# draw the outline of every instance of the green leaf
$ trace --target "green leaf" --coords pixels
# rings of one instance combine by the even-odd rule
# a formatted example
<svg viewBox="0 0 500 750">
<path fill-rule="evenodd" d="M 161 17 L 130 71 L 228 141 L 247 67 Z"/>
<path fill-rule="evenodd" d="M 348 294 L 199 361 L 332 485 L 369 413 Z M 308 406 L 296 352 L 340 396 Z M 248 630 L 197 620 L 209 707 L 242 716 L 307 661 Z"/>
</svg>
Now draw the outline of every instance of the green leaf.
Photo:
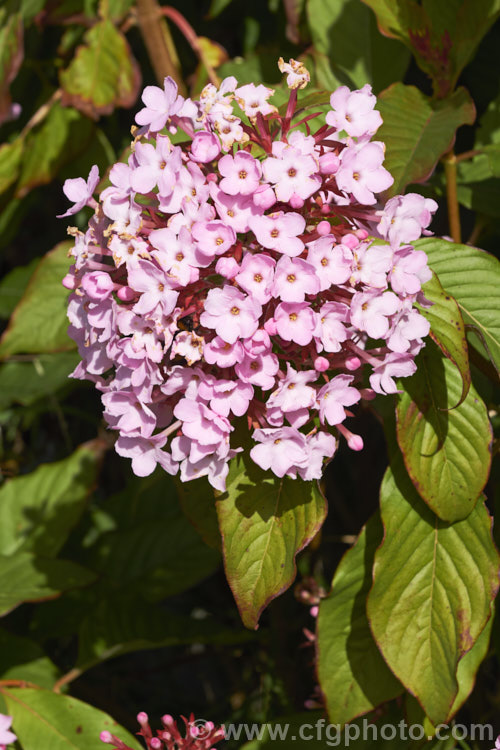
<svg viewBox="0 0 500 750">
<path fill-rule="evenodd" d="M 22 680 L 51 689 L 59 676 L 59 671 L 55 665 L 35 642 L 27 638 L 21 637 L 0 627 L 0 680 Z"/>
<path fill-rule="evenodd" d="M 317 668 L 320 687 L 325 698 L 329 718 L 332 723 L 342 725 L 401 694 L 404 688 L 387 667 L 372 636 L 366 613 L 366 599 L 372 585 L 372 570 L 375 551 L 382 540 L 383 531 L 378 513 L 367 522 L 354 546 L 346 552 L 336 571 L 329 596 L 320 603 L 317 627 Z"/>
<path fill-rule="evenodd" d="M 216 509 L 213 501 L 212 492 L 207 479 L 205 477 L 187 482 L 176 481 L 177 492 L 182 510 L 207 545 L 221 551 L 221 537 L 219 529 Z"/>
<path fill-rule="evenodd" d="M 210 8 L 208 13 L 208 17 L 212 19 L 218 16 L 233 0 L 211 0 Z"/>
<path fill-rule="evenodd" d="M 0 318 L 9 318 L 22 296 L 30 279 L 39 263 L 39 259 L 35 258 L 28 264 L 24 266 L 17 266 L 4 276 L 0 283 Z"/>
<path fill-rule="evenodd" d="M 63 241 L 41 259 L 19 303 L 15 309 L 8 326 L 0 340 L 0 358 L 19 353 L 44 353 L 56 351 L 67 351 L 76 348 L 74 343 L 67 334 L 68 321 L 66 314 L 68 292 L 62 285 L 62 280 L 68 271 L 71 263 L 66 255 L 73 242 Z"/>
<path fill-rule="evenodd" d="M 95 580 L 95 576 L 92 572 L 73 562 L 62 560 L 44 559 L 25 552 L 18 552 L 10 556 L 0 555 L 0 616 L 4 615 L 11 611 L 24 602 L 39 601 L 56 597 L 65 590 L 90 584 Z"/>
<path fill-rule="evenodd" d="M 226 576 L 234 596 L 244 624 L 250 628 L 257 628 L 260 615 L 267 605 L 290 586 L 296 575 L 295 555 L 316 535 L 326 516 L 326 503 L 316 482 L 305 482 L 300 479 L 278 478 L 253 466 L 247 466 L 240 455 L 231 461 L 229 473 L 226 483 L 227 491 L 218 498 L 216 505 L 222 539 Z"/>
<path fill-rule="evenodd" d="M 423 287 L 424 296 L 434 304 L 429 308 L 419 307 L 421 314 L 428 320 L 431 325 L 430 335 L 444 353 L 455 365 L 458 369 L 462 378 L 463 387 L 458 405 L 463 402 L 469 390 L 471 382 L 471 377 L 467 342 L 463 320 L 456 300 L 444 291 L 437 277 L 434 272 L 432 277 Z"/>
<path fill-rule="evenodd" d="M 420 240 L 414 245 L 427 253 L 430 266 L 438 276 L 444 289 L 456 299 L 465 323 L 474 326 L 480 334 L 481 340 L 473 337 L 473 343 L 480 351 L 484 351 L 482 341 L 486 345 L 492 361 L 500 373 L 500 316 L 498 312 L 498 291 L 500 283 L 500 263 L 495 257 L 484 251 L 470 246 L 452 243 L 433 237 Z"/>
<path fill-rule="evenodd" d="M 127 744 L 133 750 L 141 750 L 141 746 L 131 734 L 120 726 L 107 714 L 70 696 L 57 694 L 51 691 L 25 688 L 0 689 L 7 704 L 9 715 L 13 716 L 13 725 L 24 750 L 102 750 L 103 745 L 99 737 L 102 730 L 107 730 Z"/>
<path fill-rule="evenodd" d="M 81 516 L 85 506 L 87 498 L 95 483 L 99 465 L 106 447 L 104 443 L 96 439 L 79 447 L 72 455 L 62 461 L 41 465 L 31 473 L 6 481 L 0 489 L 0 553 L 9 556 L 20 549 L 45 557 L 55 557 Z"/>
<path fill-rule="evenodd" d="M 23 197 L 36 186 L 47 184 L 52 181 L 64 164 L 72 162 L 78 154 L 85 150 L 94 135 L 94 128 L 91 122 L 74 109 L 63 107 L 57 102 L 52 105 L 48 114 L 41 124 L 29 132 L 25 140 L 23 155 L 19 180 L 16 187 L 16 197 Z"/>
<path fill-rule="evenodd" d="M 62 104 L 74 106 L 90 117 L 97 119 L 103 114 L 109 114 L 117 107 L 131 107 L 138 96 L 141 80 L 138 66 L 122 33 L 118 31 L 110 20 L 103 20 L 93 26 L 85 35 L 85 45 L 80 46 L 68 68 L 60 73 L 60 81 L 63 91 Z"/>
<path fill-rule="evenodd" d="M 471 693 L 474 687 L 477 672 L 480 666 L 487 654 L 494 618 L 494 604 L 492 602 L 490 618 L 473 646 L 459 661 L 456 676 L 459 689 L 450 712 L 450 716 L 454 716 L 464 704 Z M 424 724 L 425 720 L 425 713 L 414 697 L 407 695 L 406 704 L 409 723 L 417 723 Z"/>
<path fill-rule="evenodd" d="M 410 55 L 407 49 L 399 43 L 381 36 L 376 27 L 375 18 L 368 8 L 357 0 L 308 0 L 307 5 L 308 22 L 315 51 L 328 57 L 334 86 L 346 84 L 351 88 L 360 88 L 369 82 L 377 92 L 403 77 L 410 60 Z M 356 38 L 356 44 L 351 43 Z"/>
<path fill-rule="evenodd" d="M 24 56 L 23 43 L 23 26 L 21 13 L 10 13 L 5 7 L 0 10 L 0 124 L 8 118 L 11 102 L 9 91 L 9 86 L 16 76 L 21 65 Z"/>
<path fill-rule="evenodd" d="M 378 106 L 384 122 L 377 133 L 377 138 L 386 144 L 386 156 L 384 165 L 394 177 L 394 183 L 388 191 L 389 196 L 402 193 L 407 185 L 425 181 L 432 173 L 440 157 L 452 146 L 457 128 L 465 124 L 473 124 L 475 117 L 475 107 L 468 93 L 464 88 L 460 88 L 447 98 L 434 101 L 426 96 L 414 86 L 407 86 L 401 83 L 395 83 L 379 95 Z"/>
<path fill-rule="evenodd" d="M 71 387 L 76 381 L 70 380 L 69 376 L 80 360 L 79 354 L 73 352 L 34 356 L 27 361 L 6 362 L 0 366 L 0 410 L 17 402 L 27 407 L 44 397 L 53 397 L 56 392 L 65 386 Z M 55 399 L 51 398 L 52 407 Z M 22 389 L 18 386 L 22 382 Z"/>
<path fill-rule="evenodd" d="M 429 342 L 416 359 L 417 370 L 414 375 L 401 381 L 402 394 L 398 397 L 396 413 L 397 419 L 397 439 L 403 454 L 405 464 L 415 486 L 424 500 L 441 519 L 451 522 L 463 519 L 471 512 L 487 481 L 491 460 L 490 445 L 492 436 L 486 408 L 472 384 L 465 400 L 458 406 L 463 388 L 461 376 L 452 362 L 444 358 L 433 343 Z"/>
<path fill-rule="evenodd" d="M 105 509 L 117 519 L 117 529 L 102 533 L 96 545 L 90 550 L 90 557 L 86 564 L 102 573 L 103 579 L 102 584 L 112 591 L 123 591 L 140 593 L 147 601 L 157 601 L 190 588 L 214 572 L 220 566 L 220 556 L 218 552 L 206 546 L 180 509 L 173 481 L 160 470 L 155 475 L 130 486 L 127 491 L 108 500 Z M 206 503 L 214 503 L 212 492 L 206 496 Z"/>
<path fill-rule="evenodd" d="M 437 3 L 433 0 L 424 0 L 420 3 L 413 0 L 363 0 L 376 14 L 379 27 L 384 35 L 402 40 L 412 51 L 419 66 L 432 78 L 435 91 L 438 95 L 443 96 L 453 89 L 462 70 L 471 59 L 479 43 L 500 13 L 500 0 L 449 0 L 445 3 Z"/>
<path fill-rule="evenodd" d="M 24 146 L 24 139 L 18 138 L 11 143 L 5 143 L 0 146 L 0 194 L 6 191 L 18 178 Z"/>
<path fill-rule="evenodd" d="M 113 598 L 105 597 L 84 619 L 79 630 L 79 651 L 76 667 L 82 671 L 98 663 L 133 651 L 155 649 L 171 646 L 196 643 L 215 644 L 226 646 L 248 642 L 255 636 L 242 628 L 227 627 L 210 616 L 198 619 L 166 610 L 144 602 L 140 597 L 126 597 L 122 594 Z"/>
<path fill-rule="evenodd" d="M 490 605 L 498 590 L 499 558 L 491 537 L 491 520 L 483 503 L 479 503 L 465 520 L 450 524 L 439 520 L 420 499 L 406 473 L 400 455 L 395 452 L 381 486 L 381 514 L 385 532 L 384 540 L 375 556 L 373 587 L 368 597 L 367 610 L 373 634 L 389 667 L 411 693 L 415 695 L 434 725 L 448 720 L 459 689 L 456 674 L 459 661 L 478 639 L 490 615 Z"/>
</svg>

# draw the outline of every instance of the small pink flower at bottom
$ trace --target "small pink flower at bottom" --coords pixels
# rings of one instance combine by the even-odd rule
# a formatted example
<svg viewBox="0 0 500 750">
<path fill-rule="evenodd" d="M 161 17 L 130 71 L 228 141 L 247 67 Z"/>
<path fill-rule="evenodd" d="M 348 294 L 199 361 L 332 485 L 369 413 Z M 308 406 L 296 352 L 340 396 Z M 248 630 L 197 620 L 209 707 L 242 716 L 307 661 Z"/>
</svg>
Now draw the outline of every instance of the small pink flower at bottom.
<svg viewBox="0 0 500 750">
<path fill-rule="evenodd" d="M 17 736 L 13 732 L 9 731 L 13 720 L 11 716 L 0 714 L 0 748 L 5 749 L 6 745 L 14 742 L 17 740 Z"/>
<path fill-rule="evenodd" d="M 277 429 L 268 428 L 256 430 L 253 434 L 253 439 L 259 441 L 260 444 L 253 447 L 250 452 L 251 459 L 265 470 L 271 469 L 277 477 L 282 477 L 286 474 L 294 478 L 298 468 L 306 468 L 308 460 L 308 454 L 305 436 L 296 429 L 291 427 L 285 427 Z"/>
</svg>

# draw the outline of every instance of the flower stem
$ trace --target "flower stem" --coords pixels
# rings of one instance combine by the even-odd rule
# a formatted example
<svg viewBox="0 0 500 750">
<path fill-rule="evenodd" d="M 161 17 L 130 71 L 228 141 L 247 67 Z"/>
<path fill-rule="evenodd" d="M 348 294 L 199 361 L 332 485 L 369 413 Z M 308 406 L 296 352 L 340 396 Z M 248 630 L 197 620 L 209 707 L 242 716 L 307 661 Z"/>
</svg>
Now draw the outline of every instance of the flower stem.
<svg viewBox="0 0 500 750">
<path fill-rule="evenodd" d="M 459 209 L 457 194 L 457 161 L 456 156 L 453 151 L 449 151 L 443 158 L 445 173 L 449 227 L 449 232 L 454 242 L 461 243 L 461 231 Z"/>
<path fill-rule="evenodd" d="M 153 68 L 158 81 L 162 86 L 165 76 L 171 76 L 178 86 L 179 94 L 185 94 L 186 90 L 181 76 L 179 63 L 174 45 L 167 25 L 162 16 L 162 11 L 156 0 L 137 0 L 137 20 Z"/>
<path fill-rule="evenodd" d="M 161 8 L 162 15 L 170 19 L 178 28 L 182 33 L 201 62 L 206 68 L 210 82 L 217 87 L 220 85 L 220 79 L 217 75 L 207 56 L 203 47 L 200 43 L 197 34 L 187 20 L 179 11 L 169 5 Z"/>
</svg>

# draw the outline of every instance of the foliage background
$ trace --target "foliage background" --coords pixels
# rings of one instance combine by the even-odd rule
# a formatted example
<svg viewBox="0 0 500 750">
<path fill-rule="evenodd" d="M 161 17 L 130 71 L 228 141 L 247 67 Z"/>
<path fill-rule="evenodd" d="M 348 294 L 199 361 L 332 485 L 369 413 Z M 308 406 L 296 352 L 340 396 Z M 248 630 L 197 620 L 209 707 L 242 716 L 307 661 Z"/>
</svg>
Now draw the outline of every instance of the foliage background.
<svg viewBox="0 0 500 750">
<path fill-rule="evenodd" d="M 95 162 L 103 173 L 127 149 L 141 85 L 155 83 L 160 59 L 150 54 L 139 24 L 145 3 L 115 0 L 9 0 L 0 9 L 0 320 L 5 329 L 0 345 L 0 599 L 0 681 L 21 680 L 68 693 L 104 711 L 133 732 L 135 713 L 144 709 L 152 716 L 194 714 L 215 721 L 265 721 L 302 711 L 316 688 L 314 652 L 302 629 L 315 630 L 306 595 L 312 584 L 326 591 L 343 554 L 378 507 L 380 486 L 388 460 L 382 421 L 389 430 L 392 399 L 358 416 L 366 450 L 356 455 L 342 448 L 324 478 L 330 513 L 321 532 L 299 557 L 297 584 L 267 609 L 256 632 L 243 627 L 223 573 L 212 498 L 203 482 L 183 488 L 161 473 L 139 482 L 116 454 L 102 424 L 100 398 L 89 384 L 66 379 L 79 359 L 65 330 L 65 291 L 59 283 L 68 266 L 65 222 L 54 219 L 68 207 L 61 188 L 67 177 L 85 176 Z M 500 235 L 500 69 L 497 63 L 500 40 L 499 3 L 453 0 L 432 13 L 431 3 L 347 0 L 214 0 L 173 2 L 197 33 L 203 54 L 220 77 L 235 74 L 239 81 L 281 85 L 276 58 L 301 57 L 312 71 L 314 88 L 330 90 L 343 83 L 355 88 L 370 83 L 381 98 L 388 167 L 396 176 L 399 190 L 417 190 L 441 205 L 431 229 L 438 235 L 457 235 L 457 204 L 463 241 L 497 254 Z M 496 618 L 474 691 L 459 713 L 458 722 L 493 723 L 500 734 L 500 625 Z M 168 35 L 178 55 L 178 79 L 190 94 L 197 94 L 208 80 L 207 69 L 176 25 L 168 21 Z M 493 367 L 477 339 L 470 351 L 472 379 L 498 430 Z M 384 28 L 398 39 L 380 34 L 373 9 L 382 15 L 391 7 L 399 8 L 401 27 L 395 35 L 393 20 Z M 494 470 L 485 491 L 490 514 L 495 511 Z M 498 287 L 484 290 L 491 311 L 498 307 Z M 72 219 L 83 230 L 89 215 L 85 209 Z M 458 127 L 453 153 L 467 155 L 457 163 L 448 154 Z M 188 519 L 203 519 L 202 537 Z M 42 731 L 36 750 L 51 746 Z M 390 710 L 412 712 L 399 701 Z M 449 28 L 452 54 L 444 55 Z M 446 207 L 447 189 L 452 212 L 450 225 Z M 456 181 L 458 203 L 449 193 Z M 487 327 L 499 329 L 491 315 Z M 419 14 L 429 12 L 427 27 Z"/>
</svg>

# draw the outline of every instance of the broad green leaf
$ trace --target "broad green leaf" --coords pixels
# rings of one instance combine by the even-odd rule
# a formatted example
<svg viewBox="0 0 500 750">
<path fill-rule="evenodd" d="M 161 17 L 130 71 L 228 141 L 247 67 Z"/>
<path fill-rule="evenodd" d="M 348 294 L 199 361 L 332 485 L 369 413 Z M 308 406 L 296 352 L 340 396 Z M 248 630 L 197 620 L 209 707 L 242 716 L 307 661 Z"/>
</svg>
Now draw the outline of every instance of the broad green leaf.
<svg viewBox="0 0 500 750">
<path fill-rule="evenodd" d="M 253 638 L 253 634 L 243 628 L 227 627 L 209 615 L 201 619 L 179 614 L 147 603 L 139 597 L 132 598 L 121 596 L 102 599 L 96 609 L 90 611 L 81 624 L 79 631 L 79 651 L 76 667 L 82 671 L 98 663 L 133 651 L 154 649 L 177 645 L 198 643 L 226 645 L 246 643 Z"/>
<path fill-rule="evenodd" d="M 305 482 L 300 479 L 280 478 L 246 464 L 239 455 L 231 461 L 229 473 L 226 483 L 227 491 L 218 498 L 216 505 L 223 545 L 225 571 L 244 624 L 250 628 L 257 628 L 260 615 L 267 605 L 290 586 L 296 575 L 295 555 L 315 537 L 326 516 L 326 503 L 316 482 Z"/>
<path fill-rule="evenodd" d="M 11 102 L 9 91 L 9 86 L 16 76 L 22 62 L 24 54 L 23 45 L 23 26 L 21 13 L 9 13 L 6 7 L 0 10 L 0 124 L 8 118 Z"/>
<path fill-rule="evenodd" d="M 457 196 L 459 203 L 470 210 L 493 218 L 500 219 L 500 182 L 497 177 L 489 179 L 468 183 L 461 183 L 457 185 Z"/>
<path fill-rule="evenodd" d="M 320 604 L 316 635 L 317 639 L 317 666 L 319 683 L 325 699 L 329 718 L 332 723 L 343 725 L 355 718 L 372 710 L 381 704 L 401 694 L 404 688 L 387 667 L 372 636 L 366 613 L 366 599 L 372 585 L 372 570 L 375 551 L 382 540 L 383 532 L 380 518 L 378 513 L 370 519 L 361 532 L 355 545 L 345 553 L 335 573 L 330 594 Z"/>
<path fill-rule="evenodd" d="M 121 727 L 107 714 L 81 701 L 69 696 L 57 694 L 51 691 L 28 688 L 0 688 L 1 692 L 7 704 L 9 715 L 13 716 L 13 725 L 24 750 L 80 750 L 102 750 L 103 744 L 99 737 L 102 730 L 107 730 L 122 740 L 133 750 L 141 750 L 142 746 L 129 732 Z"/>
<path fill-rule="evenodd" d="M 5 143 L 0 146 L 0 194 L 4 192 L 17 180 L 21 163 L 23 153 L 24 143 L 23 139 L 18 138 L 11 143 Z"/>
<path fill-rule="evenodd" d="M 57 101 L 51 108 L 48 114 L 41 124 L 29 132 L 24 143 L 24 148 L 19 180 L 16 187 L 16 197 L 22 197 L 35 187 L 51 182 L 64 164 L 72 162 L 78 154 L 85 150 L 94 134 L 93 124 L 72 107 L 62 107 Z"/>
<path fill-rule="evenodd" d="M 282 717 L 263 724 L 230 724 L 233 738 L 241 741 L 248 738 L 248 742 L 240 746 L 241 750 L 277 750 L 294 750 L 298 747 L 314 750 L 324 750 L 328 747 L 347 748 L 354 750 L 417 750 L 423 746 L 430 750 L 452 750 L 456 743 L 452 737 L 447 741 L 425 743 L 411 739 L 405 714 L 400 706 L 393 702 L 385 705 L 375 712 L 361 719 L 355 719 L 342 730 L 335 723 L 329 724 L 323 714 L 317 711 L 312 711 Z"/>
<path fill-rule="evenodd" d="M 55 665 L 46 655 L 37 643 L 27 638 L 21 637 L 0 627 L 0 680 L 22 680 L 51 689 L 59 676 L 59 671 Z"/>
<path fill-rule="evenodd" d="M 492 435 L 486 408 L 472 384 L 464 401 L 459 405 L 463 387 L 461 377 L 454 364 L 443 356 L 430 340 L 416 359 L 417 371 L 411 378 L 405 378 L 400 384 L 403 391 L 398 398 L 396 411 L 397 421 L 396 429 L 398 442 L 403 454 L 405 464 L 415 486 L 423 499 L 441 519 L 451 522 L 463 519 L 471 512 L 488 478 L 491 459 L 490 446 Z"/>
<path fill-rule="evenodd" d="M 106 447 L 104 443 L 96 439 L 79 447 L 72 455 L 65 459 L 57 462 L 41 465 L 31 473 L 6 481 L 0 489 L 0 554 L 10 555 L 21 549 L 45 557 L 55 557 L 83 513 L 87 497 L 95 484 L 99 464 Z"/>
<path fill-rule="evenodd" d="M 139 69 L 126 40 L 122 33 L 118 31 L 110 20 L 103 20 L 92 27 L 85 35 L 85 45 L 80 46 L 68 68 L 60 73 L 60 80 L 63 91 L 63 104 L 75 107 L 90 117 L 97 119 L 103 114 L 109 114 L 117 107 L 131 107 L 137 98 L 141 81 Z"/>
<path fill-rule="evenodd" d="M 17 266 L 4 276 L 0 283 L 0 318 L 8 319 L 23 295 L 29 281 L 39 263 L 39 259 L 35 258 L 29 264 L 22 266 Z"/>
<path fill-rule="evenodd" d="M 61 352 L 56 354 L 35 355 L 27 361 L 10 361 L 0 365 L 0 410 L 14 403 L 18 403 L 24 406 L 30 405 L 43 397 L 49 397 L 49 406 L 53 407 L 54 403 L 53 395 L 61 388 L 73 385 L 76 381 L 69 379 L 69 376 L 81 359 L 76 352 Z M 22 389 L 18 386 L 22 382 Z"/>
<path fill-rule="evenodd" d="M 376 27 L 375 18 L 371 11 L 358 0 L 308 0 L 306 5 L 309 26 L 315 51 L 328 57 L 335 86 L 346 84 L 351 88 L 360 88 L 368 82 L 377 92 L 403 77 L 410 60 L 410 55 L 403 45 L 380 35 Z M 352 39 L 357 39 L 354 45 Z"/>
<path fill-rule="evenodd" d="M 428 320 L 431 325 L 430 335 L 444 353 L 457 367 L 462 378 L 463 387 L 458 405 L 466 398 L 471 382 L 468 349 L 463 319 L 457 304 L 453 297 L 444 291 L 437 277 L 434 272 L 432 277 L 423 287 L 424 296 L 434 304 L 430 308 L 420 307 L 421 314 Z"/>
<path fill-rule="evenodd" d="M 180 506 L 188 519 L 200 535 L 205 543 L 214 549 L 221 550 L 221 537 L 218 525 L 217 515 L 212 491 L 208 484 L 208 480 L 204 477 L 187 482 L 176 481 L 176 485 Z"/>
<path fill-rule="evenodd" d="M 131 484 L 127 490 L 106 502 L 105 510 L 116 519 L 116 530 L 104 531 L 89 552 L 88 566 L 102 573 L 102 585 L 111 591 L 136 592 L 149 601 L 157 601 L 188 589 L 212 574 L 220 566 L 220 553 L 206 546 L 182 512 L 178 501 L 174 482 L 160 470 L 155 475 Z M 206 498 L 206 503 L 214 503 L 212 492 Z"/>
<path fill-rule="evenodd" d="M 68 271 L 70 264 L 67 254 L 72 242 L 63 241 L 41 259 L 19 303 L 15 309 L 8 326 L 0 340 L 0 358 L 19 353 L 43 353 L 76 349 L 74 342 L 67 335 L 68 322 L 66 312 L 68 292 L 62 285 L 62 280 Z"/>
<path fill-rule="evenodd" d="M 395 452 L 381 486 L 381 514 L 385 532 L 384 539 L 375 556 L 374 583 L 367 602 L 367 610 L 373 634 L 389 667 L 411 693 L 415 695 L 434 725 L 448 720 L 458 693 L 457 666 L 462 657 L 477 641 L 490 615 L 490 607 L 498 589 L 499 557 L 491 538 L 491 520 L 483 502 L 478 503 L 465 520 L 450 524 L 439 520 L 419 497 L 407 475 L 399 453 Z"/>
<path fill-rule="evenodd" d="M 439 96 L 443 96 L 453 89 L 461 72 L 470 60 L 481 40 L 500 13 L 500 0 L 449 0 L 445 3 L 437 3 L 433 0 L 424 0 L 420 2 L 413 0 L 362 0 L 375 12 L 380 30 L 383 34 L 403 41 L 412 51 L 419 66 L 432 78 L 435 91 Z"/>
<path fill-rule="evenodd" d="M 56 597 L 63 591 L 73 588 L 87 585 L 95 581 L 95 576 L 92 572 L 77 564 L 69 561 L 40 558 L 25 552 L 18 552 L 10 556 L 0 555 L 0 616 L 6 614 L 24 602 L 38 601 Z"/>
<path fill-rule="evenodd" d="M 395 83 L 379 95 L 377 107 L 383 117 L 383 123 L 377 133 L 377 138 L 386 144 L 386 156 L 384 164 L 394 178 L 394 184 L 389 188 L 388 195 L 394 195 L 402 193 L 407 185 L 425 181 L 432 173 L 440 157 L 452 146 L 457 128 L 465 124 L 473 124 L 475 117 L 475 107 L 465 88 L 460 88 L 447 98 L 433 101 L 414 86 L 408 86 L 401 83 Z"/>
<path fill-rule="evenodd" d="M 494 619 L 494 602 L 491 606 L 491 616 L 472 648 L 459 660 L 456 677 L 459 687 L 458 692 L 450 712 L 450 716 L 454 716 L 464 704 L 474 688 L 477 672 L 487 653 Z M 406 695 L 406 708 L 409 723 L 428 724 L 430 730 L 432 726 L 418 702 L 413 696 Z"/>
<path fill-rule="evenodd" d="M 500 283 L 500 263 L 495 257 L 484 251 L 470 246 L 452 243 L 433 237 L 420 240 L 414 245 L 427 253 L 430 265 L 437 275 L 443 288 L 456 299 L 465 323 L 474 326 L 481 335 L 481 341 L 474 337 L 473 344 L 483 351 L 482 342 L 486 345 L 490 356 L 496 367 L 500 372 L 500 318 L 498 300 L 498 291 Z"/>
</svg>

